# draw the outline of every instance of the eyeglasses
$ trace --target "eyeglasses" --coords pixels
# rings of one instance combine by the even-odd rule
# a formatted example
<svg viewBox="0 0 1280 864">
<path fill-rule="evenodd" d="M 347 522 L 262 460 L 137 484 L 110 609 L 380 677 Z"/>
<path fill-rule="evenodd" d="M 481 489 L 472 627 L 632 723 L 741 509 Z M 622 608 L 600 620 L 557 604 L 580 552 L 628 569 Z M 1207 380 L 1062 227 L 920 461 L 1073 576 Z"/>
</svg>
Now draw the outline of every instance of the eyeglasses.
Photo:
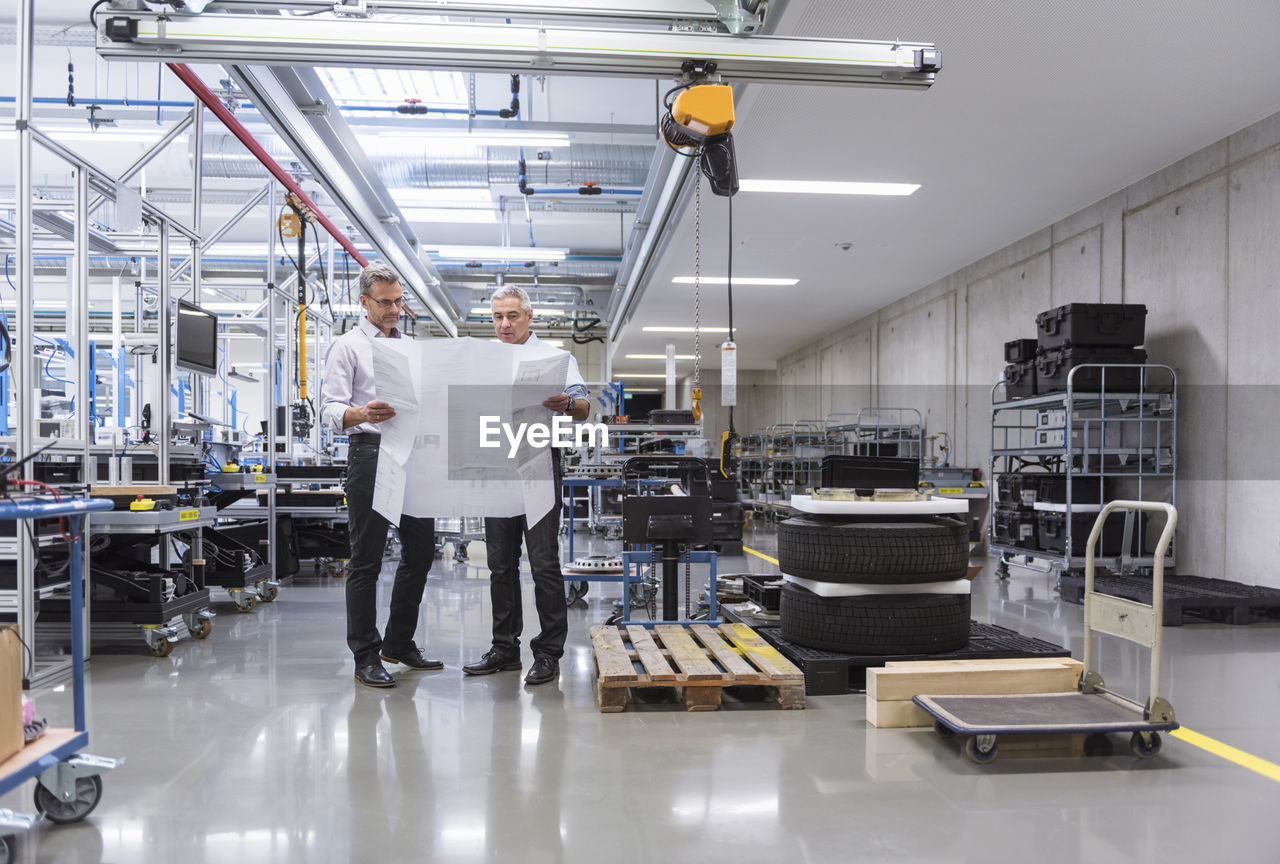
<svg viewBox="0 0 1280 864">
<path fill-rule="evenodd" d="M 394 307 L 404 307 L 407 301 L 403 296 L 391 299 L 382 299 L 374 298 L 369 295 L 361 295 L 366 297 L 370 300 L 376 303 L 383 309 L 390 309 Z"/>
</svg>

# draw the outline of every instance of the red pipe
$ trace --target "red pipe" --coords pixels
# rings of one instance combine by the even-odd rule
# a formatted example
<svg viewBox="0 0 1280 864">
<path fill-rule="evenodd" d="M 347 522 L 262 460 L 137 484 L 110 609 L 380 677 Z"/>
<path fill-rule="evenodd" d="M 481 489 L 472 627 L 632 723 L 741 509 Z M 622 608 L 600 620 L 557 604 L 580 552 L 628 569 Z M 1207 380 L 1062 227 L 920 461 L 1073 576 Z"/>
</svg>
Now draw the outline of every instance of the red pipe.
<svg viewBox="0 0 1280 864">
<path fill-rule="evenodd" d="M 357 250 L 352 242 L 326 217 L 292 177 L 283 169 L 229 110 L 185 64 L 169 63 L 168 67 L 223 124 L 267 169 L 273 176 L 305 203 L 320 223 L 346 250 L 361 267 L 368 266 L 368 260 Z"/>
</svg>

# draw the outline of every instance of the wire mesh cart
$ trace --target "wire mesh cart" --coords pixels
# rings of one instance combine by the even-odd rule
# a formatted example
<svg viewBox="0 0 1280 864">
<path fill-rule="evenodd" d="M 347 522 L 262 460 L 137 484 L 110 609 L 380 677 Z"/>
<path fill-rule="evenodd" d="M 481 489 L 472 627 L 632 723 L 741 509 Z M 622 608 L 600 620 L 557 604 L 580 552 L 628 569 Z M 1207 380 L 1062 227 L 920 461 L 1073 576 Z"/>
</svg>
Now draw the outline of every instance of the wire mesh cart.
<svg viewBox="0 0 1280 864">
<path fill-rule="evenodd" d="M 1172 539 L 1177 521 L 1176 508 L 1164 502 L 1114 501 L 1103 506 L 1090 531 L 1085 559 L 1083 675 L 1077 692 L 1009 695 L 917 695 L 912 700 L 935 718 L 935 729 L 942 735 L 964 735 L 963 751 L 972 760 L 981 764 L 995 759 L 998 735 L 1039 734 L 1083 734 L 1096 737 L 1119 732 L 1131 732 L 1130 747 L 1138 758 L 1152 758 L 1161 748 L 1160 732 L 1179 728 L 1171 704 L 1159 695 L 1162 642 L 1164 555 Z M 1126 511 L 1126 522 L 1139 512 L 1161 512 L 1166 519 L 1155 555 L 1151 606 L 1094 592 L 1095 551 L 1107 519 L 1114 511 Z M 1147 699 L 1142 704 L 1107 689 L 1096 665 L 1093 636 L 1096 631 L 1150 648 L 1150 679 Z"/>
<path fill-rule="evenodd" d="M 0 795 L 11 791 L 30 778 L 37 778 L 34 796 L 35 809 L 56 825 L 80 821 L 96 807 L 102 792 L 101 774 L 114 769 L 124 761 L 80 753 L 88 743 L 85 714 L 85 644 L 83 583 L 82 528 L 83 517 L 90 512 L 112 510 L 112 502 L 105 499 L 71 499 L 59 501 L 0 501 L 0 520 L 59 518 L 66 520 L 73 541 L 69 548 L 72 678 L 74 729 L 51 729 L 0 764 Z M 27 830 L 37 821 L 38 816 L 0 808 L 0 864 L 6 864 L 12 857 L 11 835 Z"/>
</svg>

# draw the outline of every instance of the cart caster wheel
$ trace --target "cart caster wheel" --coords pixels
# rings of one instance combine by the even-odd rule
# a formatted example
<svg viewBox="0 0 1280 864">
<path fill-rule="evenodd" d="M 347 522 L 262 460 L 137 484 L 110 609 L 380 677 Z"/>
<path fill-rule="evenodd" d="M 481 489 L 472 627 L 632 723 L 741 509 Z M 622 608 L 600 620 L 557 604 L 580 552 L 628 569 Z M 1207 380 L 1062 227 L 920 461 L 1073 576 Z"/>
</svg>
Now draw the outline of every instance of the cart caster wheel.
<svg viewBox="0 0 1280 864">
<path fill-rule="evenodd" d="M 263 603 L 270 603 L 277 599 L 279 592 L 278 586 L 273 585 L 267 585 L 264 583 L 258 586 L 259 597 Z"/>
<path fill-rule="evenodd" d="M 212 621 L 207 618 L 199 617 L 193 628 L 192 624 L 188 622 L 188 631 L 193 639 L 205 639 L 210 635 L 212 628 Z"/>
<path fill-rule="evenodd" d="M 941 721 L 935 720 L 933 725 L 936 733 L 943 738 L 953 738 L 957 733 L 953 730 L 942 723 Z"/>
<path fill-rule="evenodd" d="M 1085 756 L 1094 757 L 1107 757 L 1113 755 L 1114 751 L 1114 746 L 1110 737 L 1101 733 L 1095 733 L 1086 736 L 1083 743 Z"/>
<path fill-rule="evenodd" d="M 42 784 L 37 783 L 34 793 L 34 801 L 37 811 L 55 824 L 67 824 L 83 820 L 98 805 L 102 791 L 102 782 L 99 774 L 76 778 L 75 795 L 71 801 L 62 801 L 51 791 Z"/>
<path fill-rule="evenodd" d="M 171 654 L 173 648 L 173 644 L 168 638 L 162 638 L 157 643 L 149 646 L 152 656 L 159 658 L 165 657 Z"/>
<path fill-rule="evenodd" d="M 1160 752 L 1162 745 L 1160 735 L 1156 732 L 1133 732 L 1130 739 L 1130 748 L 1135 756 L 1144 759 L 1153 757 Z"/>
<path fill-rule="evenodd" d="M 247 594 L 244 599 L 235 603 L 235 607 L 238 612 L 244 614 L 252 612 L 256 607 L 258 603 L 258 597 L 254 594 Z"/>
<path fill-rule="evenodd" d="M 981 764 L 987 763 L 993 760 L 997 753 L 997 747 L 995 736 L 984 736 L 973 736 L 966 739 L 964 743 L 964 753 L 971 761 Z"/>
<path fill-rule="evenodd" d="M 584 581 L 569 582 L 569 587 L 566 598 L 566 606 L 572 606 L 584 597 L 588 593 L 589 583 Z"/>
</svg>

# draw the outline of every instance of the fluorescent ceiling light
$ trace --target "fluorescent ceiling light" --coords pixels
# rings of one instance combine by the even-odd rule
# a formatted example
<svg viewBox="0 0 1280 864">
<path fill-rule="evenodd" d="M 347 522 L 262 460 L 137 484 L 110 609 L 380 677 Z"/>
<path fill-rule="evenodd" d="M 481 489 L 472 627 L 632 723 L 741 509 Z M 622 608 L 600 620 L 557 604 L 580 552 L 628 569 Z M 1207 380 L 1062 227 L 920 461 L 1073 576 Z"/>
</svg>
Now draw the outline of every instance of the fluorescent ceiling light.
<svg viewBox="0 0 1280 864">
<path fill-rule="evenodd" d="M 614 380 L 623 381 L 634 379 L 666 379 L 666 374 L 642 373 L 636 373 L 632 374 L 615 374 Z"/>
<path fill-rule="evenodd" d="M 407 220 L 419 222 L 450 224 L 492 224 L 497 222 L 497 214 L 491 209 L 402 207 L 401 212 Z"/>
<path fill-rule="evenodd" d="M 426 145 L 453 144 L 468 146 L 517 146 L 553 148 L 570 146 L 570 137 L 564 133 L 533 132 L 518 130 L 490 130 L 475 132 L 463 130 L 418 129 L 408 128 L 384 128 L 375 133 L 357 136 L 364 142 L 375 142 L 380 139 L 412 140 Z"/>
<path fill-rule="evenodd" d="M 780 277 L 734 277 L 733 285 L 778 286 L 791 286 L 798 283 L 798 278 Z M 703 276 L 700 280 L 702 284 L 711 285 L 727 285 L 729 281 L 728 277 L 717 276 L 711 277 Z M 691 276 L 677 276 L 672 279 L 672 284 L 695 284 L 695 278 Z"/>
<path fill-rule="evenodd" d="M 428 246 L 424 249 L 441 259 L 512 261 L 563 261 L 569 251 L 565 248 L 535 247 L 481 246 L 441 245 L 439 246 Z"/>
<path fill-rule="evenodd" d="M 563 340 L 553 339 L 546 339 L 539 337 L 539 343 L 558 348 L 563 348 L 564 344 Z M 492 338 L 487 341 L 497 343 L 501 343 L 501 340 L 496 338 Z"/>
<path fill-rule="evenodd" d="M 532 308 L 533 317 L 562 317 L 568 314 L 568 310 L 552 308 L 541 306 L 536 306 Z M 470 315 L 484 317 L 493 315 L 491 307 L 475 307 L 470 310 Z"/>
<path fill-rule="evenodd" d="M 666 354 L 625 354 L 626 359 L 653 360 L 666 360 Z M 675 354 L 675 360 L 690 360 L 694 359 L 695 355 L 689 354 Z"/>
<path fill-rule="evenodd" d="M 203 309 L 213 312 L 246 313 L 256 310 L 260 304 L 249 302 L 229 302 L 216 301 L 212 302 L 202 302 L 199 304 Z"/>
<path fill-rule="evenodd" d="M 441 189 L 410 187 L 395 187 L 387 189 L 391 196 L 400 206 L 445 206 L 458 203 L 477 204 L 492 204 L 492 196 L 488 188 Z"/>
<path fill-rule="evenodd" d="M 94 130 L 88 127 L 87 123 L 71 127 L 65 126 L 54 126 L 35 123 L 37 129 L 60 143 L 132 143 L 153 144 L 166 134 L 167 129 L 139 129 L 104 127 Z M 13 140 L 17 133 L 10 127 L 0 131 L 0 140 Z M 187 136 L 184 132 L 174 143 L 184 143 Z"/>
<path fill-rule="evenodd" d="M 643 332 L 668 333 L 691 333 L 695 332 L 695 328 L 688 326 L 646 326 L 642 328 Z M 728 333 L 730 328 L 724 327 L 704 327 L 699 328 L 701 332 L 710 333 Z"/>
<path fill-rule="evenodd" d="M 902 183 L 834 181 L 813 181 L 766 179 L 741 179 L 739 185 L 741 191 L 804 194 L 893 196 L 905 196 L 910 195 L 920 188 L 920 184 Z"/>
<path fill-rule="evenodd" d="M 630 394 L 643 393 L 658 393 L 663 392 L 662 388 L 640 388 L 624 387 L 624 393 Z"/>
</svg>

